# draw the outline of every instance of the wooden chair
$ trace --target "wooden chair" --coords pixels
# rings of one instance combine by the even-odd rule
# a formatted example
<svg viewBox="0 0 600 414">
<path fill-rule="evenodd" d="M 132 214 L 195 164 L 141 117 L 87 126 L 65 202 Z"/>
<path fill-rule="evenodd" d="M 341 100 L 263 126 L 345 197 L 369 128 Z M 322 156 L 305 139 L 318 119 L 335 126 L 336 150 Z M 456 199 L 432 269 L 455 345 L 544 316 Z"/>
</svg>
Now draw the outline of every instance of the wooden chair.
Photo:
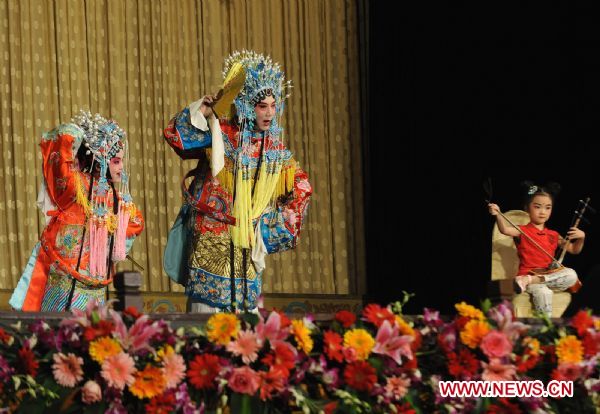
<svg viewBox="0 0 600 414">
<path fill-rule="evenodd" d="M 499 292 L 502 299 L 508 299 L 512 301 L 516 317 L 534 317 L 532 309 L 531 295 L 525 292 L 519 293 L 520 289 L 515 285 L 514 278 L 518 271 L 518 267 L 519 261 L 515 244 L 513 238 L 502 234 L 495 223 L 492 235 L 492 254 L 491 277 L 493 282 L 498 283 Z M 554 292 L 553 301 L 552 317 L 561 317 L 571 301 L 571 293 L 566 292 Z M 519 210 L 511 210 L 503 214 L 518 226 L 529 223 L 529 216 L 525 211 Z"/>
</svg>

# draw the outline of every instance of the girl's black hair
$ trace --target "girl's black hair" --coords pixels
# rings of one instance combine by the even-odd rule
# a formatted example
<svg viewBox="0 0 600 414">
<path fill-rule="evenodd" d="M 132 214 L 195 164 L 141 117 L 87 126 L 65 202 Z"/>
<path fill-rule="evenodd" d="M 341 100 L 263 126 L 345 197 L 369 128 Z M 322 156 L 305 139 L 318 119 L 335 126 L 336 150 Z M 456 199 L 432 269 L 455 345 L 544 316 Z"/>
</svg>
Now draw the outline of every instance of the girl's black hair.
<svg viewBox="0 0 600 414">
<path fill-rule="evenodd" d="M 525 210 L 528 207 L 534 197 L 538 195 L 545 195 L 550 197 L 553 203 L 560 192 L 561 188 L 560 184 L 553 182 L 546 182 L 543 186 L 535 184 L 531 181 L 522 181 L 521 186 L 523 193 Z"/>
<path fill-rule="evenodd" d="M 92 173 L 92 168 L 96 173 L 98 172 L 99 164 L 93 160 L 93 155 L 90 151 L 90 154 L 87 154 L 88 149 L 85 145 L 85 139 L 80 146 L 76 155 L 78 162 L 80 170 L 85 173 Z M 108 167 L 106 173 L 106 178 L 110 181 L 112 178 Z"/>
</svg>

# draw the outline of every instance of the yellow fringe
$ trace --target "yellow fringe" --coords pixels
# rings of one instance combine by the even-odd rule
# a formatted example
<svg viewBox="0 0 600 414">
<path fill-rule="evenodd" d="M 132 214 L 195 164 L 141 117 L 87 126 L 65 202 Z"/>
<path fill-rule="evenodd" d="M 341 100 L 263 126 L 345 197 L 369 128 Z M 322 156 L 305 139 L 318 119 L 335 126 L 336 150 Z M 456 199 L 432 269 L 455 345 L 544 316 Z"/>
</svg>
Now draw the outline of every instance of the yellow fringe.
<svg viewBox="0 0 600 414">
<path fill-rule="evenodd" d="M 90 216 L 92 212 L 91 202 L 87 198 L 85 186 L 83 184 L 80 174 L 76 173 L 75 172 L 74 177 L 76 189 L 76 201 L 83 209 L 86 216 Z"/>
<path fill-rule="evenodd" d="M 107 229 L 110 234 L 114 233 L 117 228 L 118 224 L 117 215 L 111 213 L 107 216 L 106 221 L 106 225 Z"/>
<path fill-rule="evenodd" d="M 231 170 L 226 167 L 228 166 L 225 166 L 217 175 L 217 177 L 216 177 L 220 184 L 229 194 L 233 194 L 234 182 L 234 176 Z"/>
</svg>

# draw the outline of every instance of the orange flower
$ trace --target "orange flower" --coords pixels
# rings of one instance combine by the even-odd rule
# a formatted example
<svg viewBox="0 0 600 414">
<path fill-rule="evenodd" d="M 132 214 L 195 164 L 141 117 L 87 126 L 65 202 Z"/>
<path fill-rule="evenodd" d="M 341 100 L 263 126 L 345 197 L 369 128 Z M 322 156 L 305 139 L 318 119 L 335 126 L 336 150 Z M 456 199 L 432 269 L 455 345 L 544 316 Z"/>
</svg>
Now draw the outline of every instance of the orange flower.
<svg viewBox="0 0 600 414">
<path fill-rule="evenodd" d="M 522 344 L 523 342 L 524 347 L 526 347 L 526 351 L 525 352 L 531 355 L 535 355 L 535 356 L 539 355 L 540 349 L 540 344 L 539 340 L 536 339 L 531 337 L 526 337 L 527 338 L 524 338 Z"/>
<path fill-rule="evenodd" d="M 464 328 L 460 333 L 460 338 L 463 343 L 464 344 L 471 348 L 476 348 L 479 344 L 484 336 L 489 332 L 490 328 L 487 322 L 475 319 L 471 319 L 464 327 Z"/>
<path fill-rule="evenodd" d="M 478 309 L 471 305 L 467 304 L 464 301 L 458 304 L 455 304 L 455 307 L 461 316 L 464 316 L 471 319 L 476 319 L 481 321 L 485 321 L 485 317 L 482 311 Z"/>
<path fill-rule="evenodd" d="M 298 349 L 303 350 L 307 355 L 312 349 L 314 344 L 312 339 L 310 335 L 310 329 L 306 326 L 302 320 L 292 320 L 292 331 L 295 337 L 297 344 Z"/>
<path fill-rule="evenodd" d="M 583 357 L 584 350 L 581 342 L 573 335 L 569 335 L 560 339 L 557 344 L 555 352 L 558 358 L 559 363 L 570 362 L 577 363 L 582 361 Z"/>
<path fill-rule="evenodd" d="M 221 313 L 217 313 L 212 315 L 207 322 L 207 335 L 210 341 L 223 345 L 227 345 L 231 341 L 232 337 L 236 337 L 239 330 L 239 322 L 235 314 Z"/>
<path fill-rule="evenodd" d="M 160 368 L 149 365 L 147 365 L 145 369 L 134 374 L 135 380 L 133 384 L 129 388 L 130 392 L 138 398 L 140 399 L 147 398 L 152 398 L 160 394 L 165 390 L 166 382 L 165 378 Z"/>
<path fill-rule="evenodd" d="M 107 337 L 102 337 L 90 343 L 89 349 L 89 353 L 92 358 L 99 363 L 102 364 L 106 358 L 116 355 L 122 352 L 122 349 L 119 343 L 115 340 L 111 338 Z"/>
<path fill-rule="evenodd" d="M 399 328 L 399 331 L 400 335 L 409 335 L 415 337 L 415 331 L 401 316 L 397 315 L 395 317 L 396 324 Z"/>
</svg>

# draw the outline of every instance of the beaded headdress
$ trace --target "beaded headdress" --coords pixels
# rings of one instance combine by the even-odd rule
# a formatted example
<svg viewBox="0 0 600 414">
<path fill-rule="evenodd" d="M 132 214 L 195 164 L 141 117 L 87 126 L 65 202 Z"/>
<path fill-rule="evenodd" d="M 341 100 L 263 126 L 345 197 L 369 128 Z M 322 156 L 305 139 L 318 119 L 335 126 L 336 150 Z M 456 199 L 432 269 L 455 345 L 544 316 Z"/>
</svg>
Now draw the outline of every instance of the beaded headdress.
<svg viewBox="0 0 600 414">
<path fill-rule="evenodd" d="M 240 123 L 248 123 L 251 127 L 255 119 L 255 115 L 254 108 L 256 104 L 268 96 L 272 96 L 275 100 L 276 104 L 277 118 L 282 114 L 285 99 L 289 97 L 288 90 L 292 88 L 291 81 L 285 81 L 285 76 L 278 63 L 274 63 L 270 57 L 253 51 L 242 50 L 234 52 L 226 59 L 223 72 L 223 78 L 228 79 L 233 71 L 241 65 L 245 71 L 245 82 L 240 92 L 234 100 L 234 103 Z M 273 123 L 271 130 L 277 130 L 277 122 Z"/>
</svg>

